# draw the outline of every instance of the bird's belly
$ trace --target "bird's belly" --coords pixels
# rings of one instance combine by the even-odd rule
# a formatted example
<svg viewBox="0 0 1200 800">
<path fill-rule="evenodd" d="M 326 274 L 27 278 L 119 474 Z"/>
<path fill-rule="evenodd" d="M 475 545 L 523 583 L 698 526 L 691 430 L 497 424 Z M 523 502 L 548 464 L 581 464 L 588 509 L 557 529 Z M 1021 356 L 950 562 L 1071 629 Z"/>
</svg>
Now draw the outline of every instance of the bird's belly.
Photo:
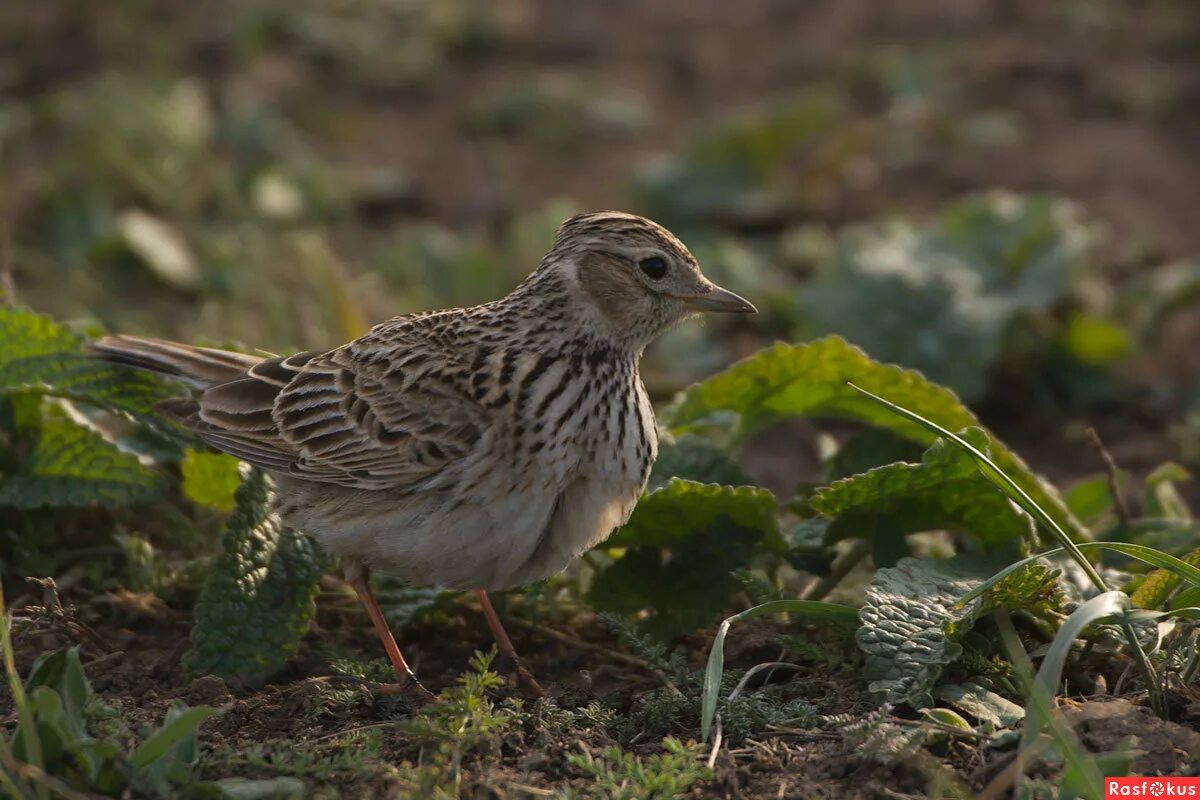
<svg viewBox="0 0 1200 800">
<path fill-rule="evenodd" d="M 640 484 L 624 486 L 606 476 L 578 477 L 563 488 L 544 487 L 508 494 L 490 502 L 455 502 L 450 495 L 429 494 L 397 498 L 384 491 L 352 491 L 345 494 L 345 503 L 294 503 L 285 521 L 316 539 L 331 555 L 351 559 L 418 585 L 440 585 L 448 589 L 508 588 L 534 582 L 564 569 L 577 555 L 599 542 L 624 521 L 640 493 Z"/>
<path fill-rule="evenodd" d="M 642 489 L 641 482 L 619 482 L 601 477 L 584 477 L 576 480 L 563 490 L 544 528 L 538 545 L 518 571 L 509 577 L 511 585 L 519 585 L 541 579 L 562 570 L 578 556 L 607 538 L 614 529 L 625 522 L 637 501 Z"/>
</svg>

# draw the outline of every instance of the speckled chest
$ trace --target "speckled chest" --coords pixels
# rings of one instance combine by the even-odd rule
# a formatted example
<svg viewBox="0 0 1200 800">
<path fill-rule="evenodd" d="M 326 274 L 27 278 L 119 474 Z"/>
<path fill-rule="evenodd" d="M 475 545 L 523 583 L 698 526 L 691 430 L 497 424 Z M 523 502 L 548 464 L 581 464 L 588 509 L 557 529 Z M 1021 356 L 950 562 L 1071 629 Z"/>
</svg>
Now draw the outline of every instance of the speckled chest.
<svg viewBox="0 0 1200 800">
<path fill-rule="evenodd" d="M 561 348 L 538 352 L 516 348 L 476 353 L 471 376 L 473 399 L 495 415 L 498 433 L 494 445 L 509 469 L 510 489 L 561 487 L 582 476 L 609 485 L 615 493 L 641 492 L 657 450 L 653 411 L 638 374 L 636 356 L 602 344 L 586 340 L 568 343 Z"/>
</svg>

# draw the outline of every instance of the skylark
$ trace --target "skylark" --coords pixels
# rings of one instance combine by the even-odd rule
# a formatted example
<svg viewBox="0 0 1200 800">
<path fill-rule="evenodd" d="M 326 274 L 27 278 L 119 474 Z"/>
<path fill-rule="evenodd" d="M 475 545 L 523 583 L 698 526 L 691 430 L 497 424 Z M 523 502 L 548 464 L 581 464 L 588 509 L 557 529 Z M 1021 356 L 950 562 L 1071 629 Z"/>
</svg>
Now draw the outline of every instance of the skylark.
<svg viewBox="0 0 1200 800">
<path fill-rule="evenodd" d="M 526 690 L 541 695 L 538 684 L 522 666 L 490 602 L 486 591 L 519 586 L 557 573 L 627 520 L 645 485 L 658 449 L 654 413 L 638 372 L 643 349 L 665 330 L 696 311 L 755 312 L 753 304 L 705 279 L 690 251 L 670 232 L 650 220 L 624 212 L 598 212 L 567 219 L 538 268 L 507 297 L 477 306 L 396 317 L 339 348 L 272 359 L 133 336 L 106 337 L 90 346 L 94 356 L 190 381 L 200 388 L 196 397 L 167 401 L 159 409 L 213 446 L 275 475 L 278 513 L 285 523 L 315 538 L 327 551 L 340 557 L 347 577 L 367 611 L 398 676 L 389 690 L 427 698 L 398 648 L 368 584 L 368 568 L 379 568 L 413 583 L 475 590 L 501 654 L 512 661 Z"/>
</svg>

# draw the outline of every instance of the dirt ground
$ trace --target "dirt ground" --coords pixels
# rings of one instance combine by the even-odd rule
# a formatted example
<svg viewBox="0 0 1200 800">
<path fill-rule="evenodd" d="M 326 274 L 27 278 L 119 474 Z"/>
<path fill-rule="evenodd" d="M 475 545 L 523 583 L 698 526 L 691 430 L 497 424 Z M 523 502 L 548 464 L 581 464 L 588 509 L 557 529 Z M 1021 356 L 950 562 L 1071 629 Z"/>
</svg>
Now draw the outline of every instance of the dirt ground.
<svg viewBox="0 0 1200 800">
<path fill-rule="evenodd" d="M 681 147 L 701 124 L 828 76 L 831 70 L 892 48 L 927 49 L 955 58 L 955 87 L 977 106 L 1016 111 L 1024 126 L 1021 142 L 990 148 L 986 157 L 953 147 L 899 170 L 871 169 L 808 204 L 810 218 L 835 225 L 892 211 L 928 212 L 968 191 L 994 187 L 1053 192 L 1076 200 L 1110 227 L 1106 252 L 1127 276 L 1143 265 L 1200 254 L 1200 58 L 1200 31 L 1179 23 L 1187 0 L 1166 1 L 1151 13 L 1135 2 L 1048 3 L 1031 0 L 904 0 L 780 0 L 566 3 L 556 0 L 517 0 L 503 4 L 507 30 L 499 50 L 447 63 L 432 82 L 421 87 L 348 85 L 302 54 L 279 53 L 236 76 L 287 103 L 317 87 L 335 98 L 314 125 L 331 156 L 367 168 L 398 166 L 413 182 L 411 201 L 385 210 L 377 225 L 417 215 L 456 225 L 494 225 L 514 208 L 541 206 L 550 197 L 571 197 L 584 207 L 628 207 L 632 165 Z M 380 720 L 379 708 L 365 701 L 349 715 L 319 714 L 317 682 L 330 671 L 319 644 L 326 640 L 368 654 L 377 647 L 364 617 L 336 596 L 323 593 L 316 625 L 289 671 L 259 690 L 231 688 L 213 678 L 185 681 L 180 663 L 189 624 L 185 614 L 137 596 L 92 599 L 80 605 L 80 616 L 99 636 L 83 643 L 87 673 L 102 697 L 145 724 L 160 719 L 171 698 L 224 709 L 201 729 L 214 748 L 281 737 L 301 742 Z M 835 738 L 777 732 L 723 752 L 712 781 L 696 786 L 690 796 L 722 798 L 896 798 L 921 795 L 929 781 L 919 770 L 867 766 Z M 653 112 L 653 123 L 619 138 L 585 137 L 568 150 L 537 146 L 526 140 L 463 136 L 462 119 L 495 87 L 541 73 L 573 75 L 607 92 L 636 93 Z M 595 699 L 620 705 L 657 686 L 655 678 L 605 654 L 618 646 L 597 622 L 569 626 L 576 645 L 521 627 L 513 631 L 517 644 L 562 707 L 580 707 Z M 547 738 L 534 724 L 467 766 L 462 797 L 534 797 L 513 785 L 554 781 L 563 754 L 580 743 Z M 1186 727 L 1158 721 L 1124 700 L 1105 698 L 1070 712 L 1091 745 L 1112 749 L 1103 731 L 1112 719 L 1136 720 L 1147 769 L 1179 771 L 1198 750 L 1200 710 L 1185 706 Z M 24 74 L 10 90 L 21 95 L 104 64 L 103 31 L 65 30 L 51 3 L 24 8 L 31 51 L 46 50 L 45 64 Z M 447 685 L 462 671 L 471 652 L 489 644 L 483 620 L 470 611 L 439 626 L 416 627 L 402 635 L 421 675 L 433 688 Z M 985 412 L 1002 437 L 1058 482 L 1101 470 L 1079 434 L 1012 424 L 1003 398 Z M 1151 403 L 1136 417 L 1125 411 L 1095 420 L 1121 466 L 1142 473 L 1173 453 L 1164 433 L 1175 408 Z M 168 28 L 190 31 L 192 57 L 199 72 L 221 77 L 228 61 L 218 27 L 203 21 L 203 4 L 149 3 Z M 1200 316 L 1175 319 L 1157 356 L 1136 369 L 1141 380 L 1194 378 L 1200 371 L 1193 344 L 1200 328 Z M 861 713 L 874 706 L 863 685 L 814 669 L 796 684 L 822 714 Z M 794 455 L 812 446 L 812 430 L 800 428 L 754 450 L 748 457 L 784 485 L 805 476 Z M 1007 765 L 1006 757 L 950 741 L 944 758 L 964 784 L 977 792 Z M 23 671 L 42 650 L 81 640 L 52 623 L 39 624 L 18 638 L 18 665 Z M 777 656 L 746 627 L 730 637 L 729 664 L 743 667 Z M 384 747 L 396 759 L 413 759 L 413 746 L 398 738 Z M 864 117 L 876 112 L 879 99 L 866 90 L 854 99 Z M 1154 97 L 1148 86 L 1172 85 L 1170 102 Z M 63 38 L 75 42 L 70 59 L 60 57 Z M 8 696 L 0 699 L 0 718 L 10 713 Z M 609 744 L 598 734 L 590 749 Z M 707 653 L 705 638 L 691 652 Z"/>
<path fill-rule="evenodd" d="M 401 733 L 385 733 L 401 702 L 364 694 L 354 703 L 329 693 L 330 662 L 322 654 L 331 643 L 371 657 L 379 646 L 359 613 L 342 598 L 323 595 L 318 621 L 291 667 L 265 686 L 253 689 L 231 687 L 215 676 L 186 680 L 178 660 L 187 645 L 187 621 L 150 596 L 123 593 L 71 610 L 70 625 L 25 612 L 34 620 L 17 639 L 17 668 L 24 672 L 40 652 L 78 643 L 94 690 L 135 726 L 153 727 L 173 699 L 218 710 L 201 728 L 201 737 L 210 751 L 236 751 L 256 743 L 301 749 L 357 729 L 386 728 L 379 756 L 394 764 L 418 762 L 422 750 Z M 540 796 L 527 787 L 585 787 L 589 781 L 562 769 L 567 753 L 600 750 L 617 742 L 602 730 L 539 724 L 541 710 L 582 708 L 595 701 L 625 713 L 638 697 L 659 687 L 656 677 L 608 654 L 618 647 L 596 622 L 554 620 L 547 627 L 570 632 L 567 643 L 524 626 L 513 628 L 516 645 L 548 690 L 553 706 L 533 705 L 531 719 L 494 746 L 471 754 L 465 763 L 459 796 L 508 798 Z M 712 780 L 695 786 L 688 796 L 722 798 L 889 798 L 925 796 L 932 776 L 942 769 L 973 792 L 980 792 L 1012 763 L 1013 752 L 982 750 L 967 740 L 949 741 L 935 751 L 939 765 L 923 752 L 898 766 L 877 765 L 848 749 L 837 731 L 783 729 L 764 732 L 726 747 L 717 759 Z M 1139 751 L 1134 774 L 1183 774 L 1200 760 L 1200 696 L 1174 695 L 1178 723 L 1164 721 L 1126 699 L 1098 695 L 1067 702 L 1067 717 L 1085 745 L 1095 752 L 1111 752 L 1128 745 Z M 441 625 L 420 625 L 403 633 L 405 650 L 425 683 L 436 689 L 449 685 L 463 669 L 472 650 L 490 646 L 487 630 L 473 609 Z M 857 721 L 876 707 L 853 671 L 828 671 L 814 664 L 787 685 L 823 714 Z M 729 665 L 747 667 L 777 658 L 778 644 L 772 627 L 749 625 L 733 632 L 725 648 Z M 364 785 L 360 776 L 332 773 L 316 783 L 324 789 L 356 796 L 401 797 L 406 793 L 388 779 Z M 267 764 L 241 771 L 251 777 L 272 777 L 276 772 Z M 635 752 L 656 753 L 657 741 L 625 746 Z M 0 698 L 0 718 L 12 713 L 9 697 Z M 698 640 L 690 650 L 702 658 L 706 643 Z M 515 696 L 511 682 L 499 695 Z"/>
</svg>

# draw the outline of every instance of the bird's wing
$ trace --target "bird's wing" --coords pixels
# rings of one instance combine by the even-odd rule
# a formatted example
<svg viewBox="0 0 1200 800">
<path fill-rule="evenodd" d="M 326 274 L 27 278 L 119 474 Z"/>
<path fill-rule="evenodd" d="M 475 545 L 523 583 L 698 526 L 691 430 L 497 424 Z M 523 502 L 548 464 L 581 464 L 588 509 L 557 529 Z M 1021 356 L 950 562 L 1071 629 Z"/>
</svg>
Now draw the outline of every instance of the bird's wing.
<svg viewBox="0 0 1200 800">
<path fill-rule="evenodd" d="M 479 442 L 489 425 L 488 413 L 469 395 L 468 372 L 453 349 L 429 340 L 411 327 L 399 325 L 324 354 L 307 353 L 258 363 L 239 378 L 207 389 L 192 408 L 166 409 L 218 448 L 264 468 L 287 472 L 301 479 L 371 489 L 416 489 L 435 481 L 448 466 L 462 461 Z"/>
</svg>

